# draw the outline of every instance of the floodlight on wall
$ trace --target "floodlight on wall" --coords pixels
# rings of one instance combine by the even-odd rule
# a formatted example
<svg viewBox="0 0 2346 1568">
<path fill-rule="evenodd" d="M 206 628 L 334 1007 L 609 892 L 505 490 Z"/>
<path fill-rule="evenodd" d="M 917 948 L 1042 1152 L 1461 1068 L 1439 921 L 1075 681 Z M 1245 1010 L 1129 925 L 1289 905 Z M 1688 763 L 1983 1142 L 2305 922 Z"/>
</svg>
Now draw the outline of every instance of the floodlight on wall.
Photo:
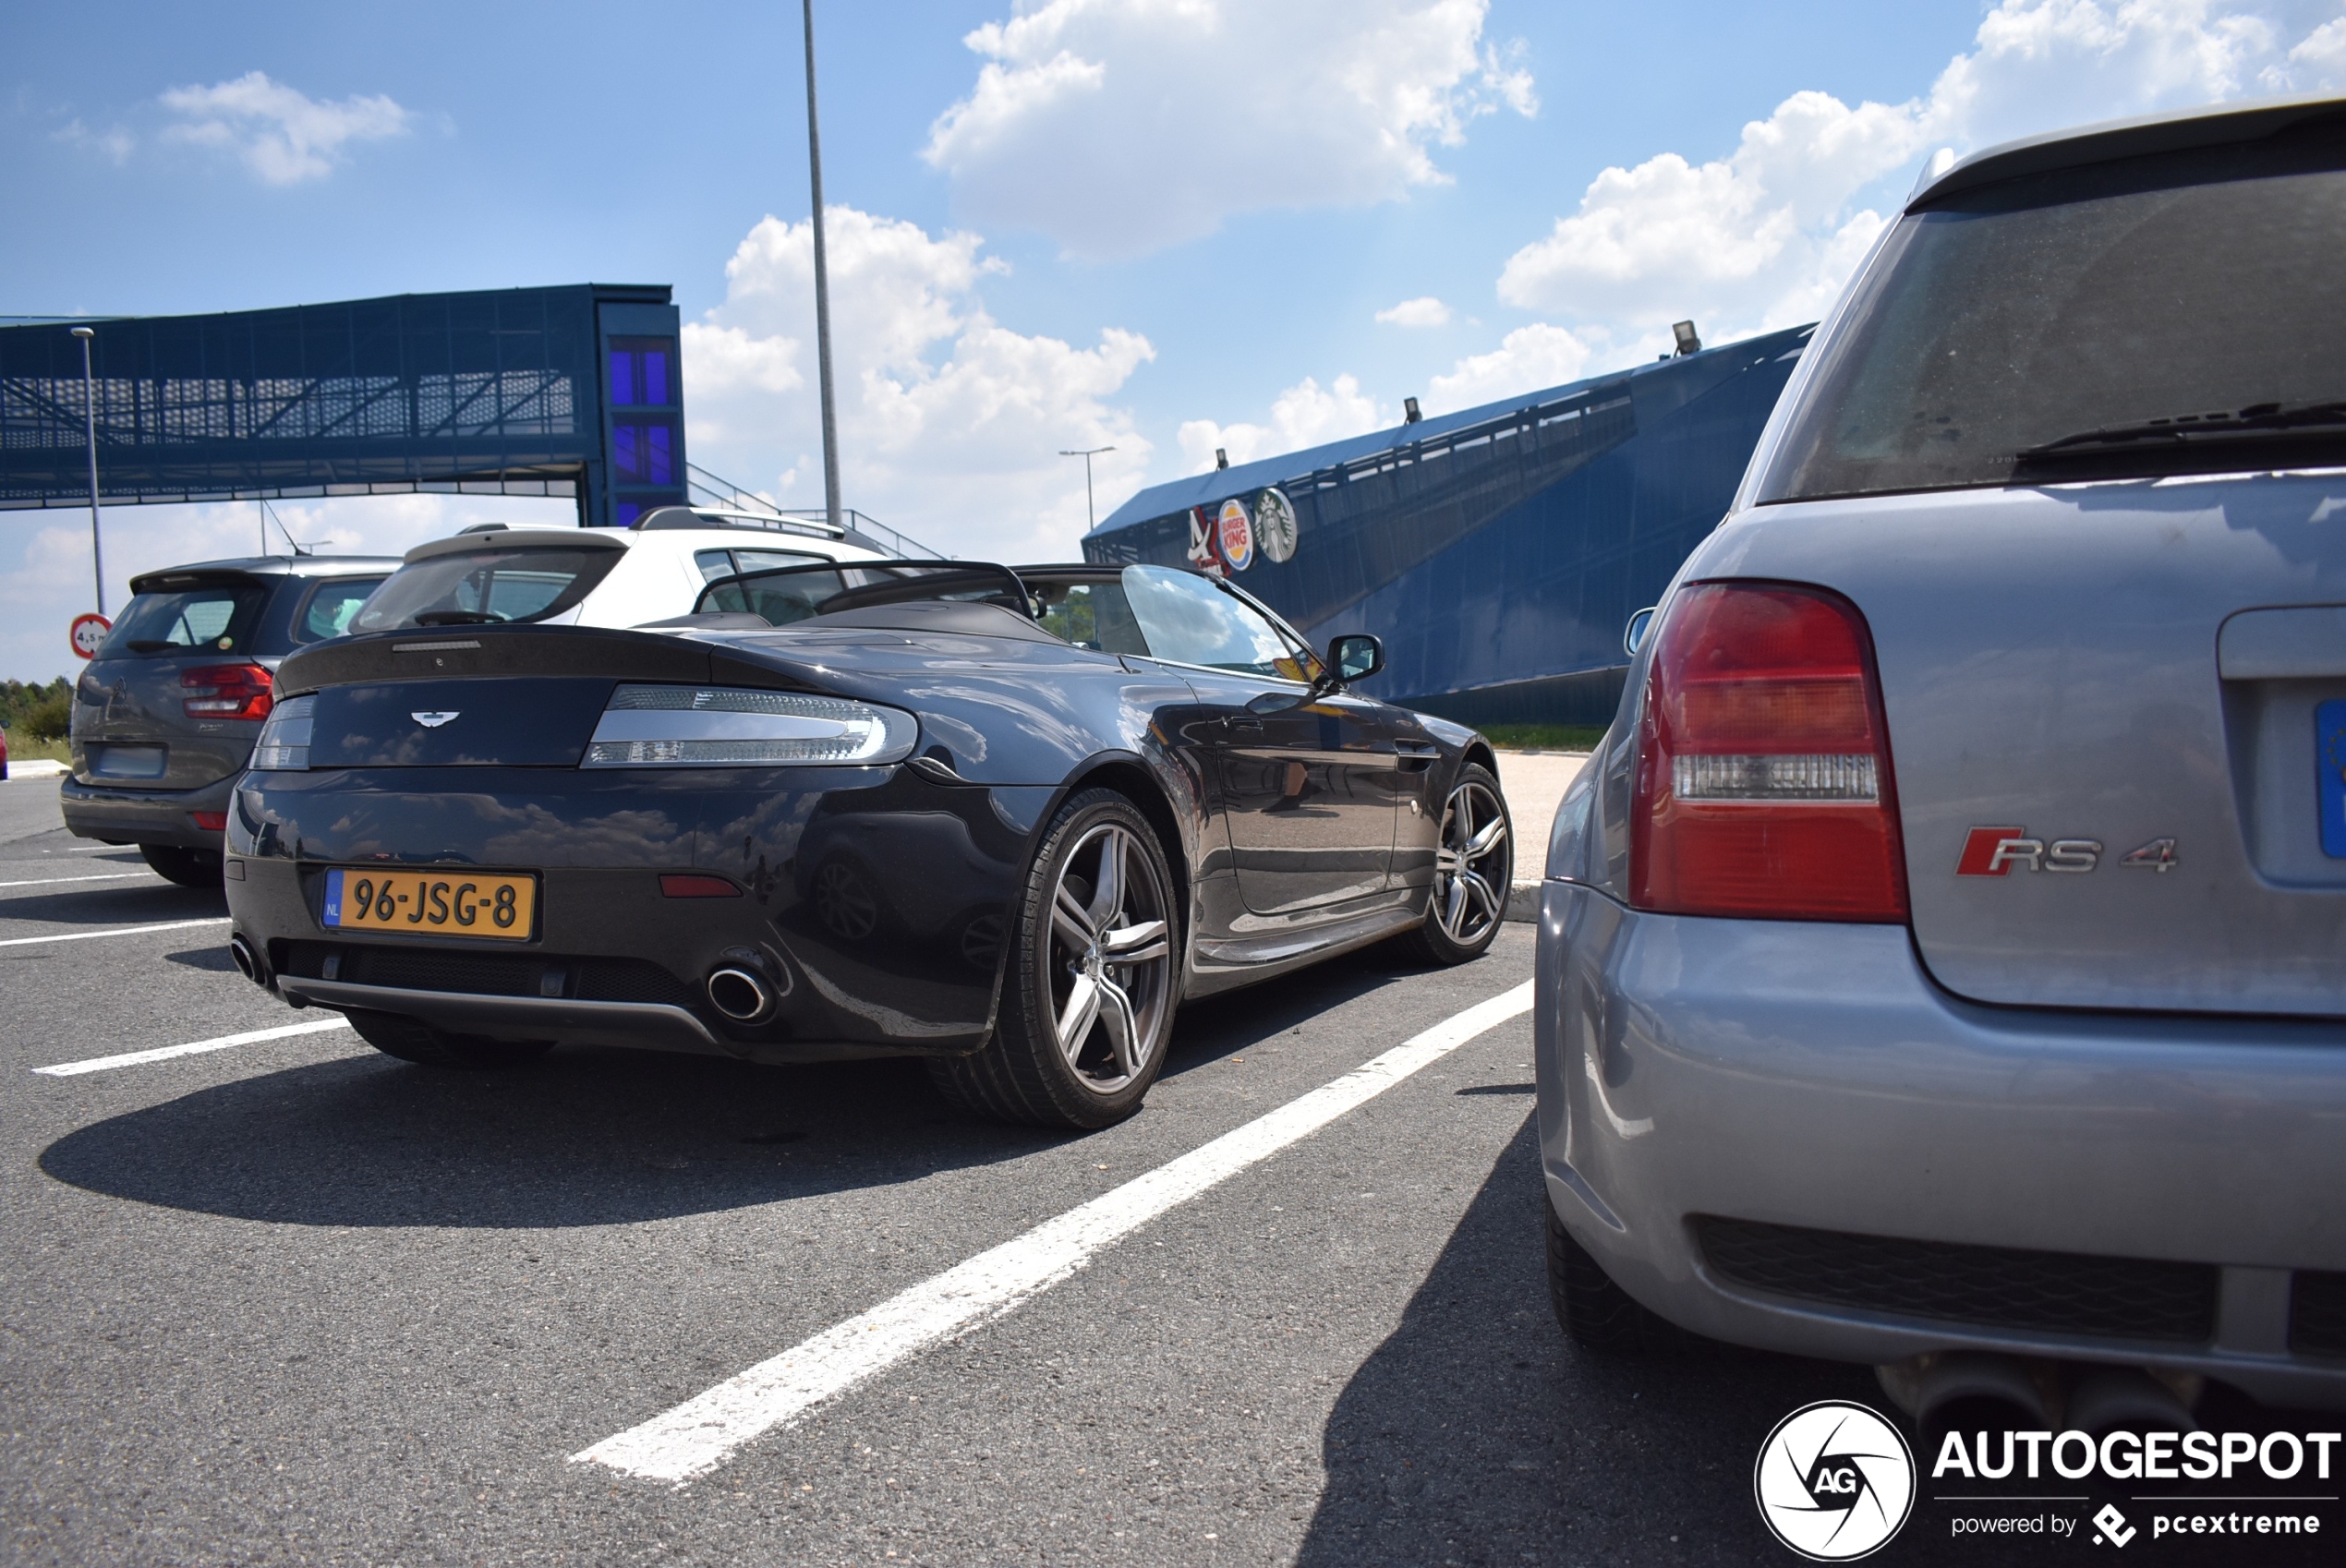
<svg viewBox="0 0 2346 1568">
<path fill-rule="evenodd" d="M 1418 400 L 1413 396 L 1409 396 L 1404 399 L 1405 424 L 1414 424 L 1421 421 L 1421 416 Z"/>
<path fill-rule="evenodd" d="M 1229 465 L 1226 449 L 1215 448 L 1215 465 L 1216 471 L 1227 469 Z"/>
<path fill-rule="evenodd" d="M 1675 352 L 1678 356 L 1689 356 L 1700 351 L 1702 344 L 1693 321 L 1683 320 L 1672 324 L 1672 330 L 1675 343 Z"/>
</svg>

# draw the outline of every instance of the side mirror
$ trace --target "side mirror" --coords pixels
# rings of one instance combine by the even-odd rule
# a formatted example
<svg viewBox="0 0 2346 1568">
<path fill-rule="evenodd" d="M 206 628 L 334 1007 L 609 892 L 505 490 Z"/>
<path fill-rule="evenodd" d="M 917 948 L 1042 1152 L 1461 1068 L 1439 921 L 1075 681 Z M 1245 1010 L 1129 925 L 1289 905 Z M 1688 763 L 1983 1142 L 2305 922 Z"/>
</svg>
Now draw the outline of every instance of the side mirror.
<svg viewBox="0 0 2346 1568">
<path fill-rule="evenodd" d="M 1380 639 L 1371 634 L 1357 633 L 1339 636 L 1331 641 L 1325 662 L 1333 681 L 1338 684 L 1348 684 L 1372 677 L 1385 667 L 1385 652 Z"/>
<path fill-rule="evenodd" d="M 1630 618 L 1624 634 L 1624 650 L 1632 657 L 1636 655 L 1645 640 L 1659 607 L 1648 607 L 1639 610 Z"/>
</svg>

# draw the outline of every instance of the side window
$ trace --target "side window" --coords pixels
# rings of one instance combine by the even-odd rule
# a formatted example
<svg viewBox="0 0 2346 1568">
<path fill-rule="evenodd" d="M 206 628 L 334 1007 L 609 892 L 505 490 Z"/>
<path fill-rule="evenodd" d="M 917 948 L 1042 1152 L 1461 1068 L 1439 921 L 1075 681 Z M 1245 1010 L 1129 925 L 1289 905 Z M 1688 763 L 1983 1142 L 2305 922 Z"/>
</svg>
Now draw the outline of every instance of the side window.
<svg viewBox="0 0 2346 1568">
<path fill-rule="evenodd" d="M 1075 645 L 1096 651 L 1148 657 L 1150 653 L 1120 582 L 1080 582 L 1067 585 L 1062 593 L 1046 598 L 1038 623 L 1042 629 Z"/>
<path fill-rule="evenodd" d="M 1121 573 L 1122 585 L 1133 616 L 1153 657 L 1167 660 L 1303 682 L 1311 678 L 1302 655 L 1258 611 L 1202 576 L 1156 566 L 1134 565 Z"/>
<path fill-rule="evenodd" d="M 721 584 L 706 594 L 699 607 L 706 610 L 745 611 L 761 615 L 773 626 L 783 626 L 816 615 L 819 604 L 845 591 L 849 585 L 839 572 L 809 572 L 779 578 Z"/>
<path fill-rule="evenodd" d="M 818 554 L 767 549 L 718 549 L 696 550 L 694 560 L 704 584 L 732 574 L 777 568 L 824 563 L 831 558 Z"/>
<path fill-rule="evenodd" d="M 731 551 L 738 563 L 737 570 L 745 573 L 778 568 L 825 563 L 832 558 L 823 555 L 768 549 L 748 549 Z"/>
<path fill-rule="evenodd" d="M 379 577 L 331 579 L 319 584 L 310 594 L 295 632 L 296 642 L 308 643 L 339 636 L 348 633 L 352 622 L 367 600 L 384 579 Z"/>
</svg>

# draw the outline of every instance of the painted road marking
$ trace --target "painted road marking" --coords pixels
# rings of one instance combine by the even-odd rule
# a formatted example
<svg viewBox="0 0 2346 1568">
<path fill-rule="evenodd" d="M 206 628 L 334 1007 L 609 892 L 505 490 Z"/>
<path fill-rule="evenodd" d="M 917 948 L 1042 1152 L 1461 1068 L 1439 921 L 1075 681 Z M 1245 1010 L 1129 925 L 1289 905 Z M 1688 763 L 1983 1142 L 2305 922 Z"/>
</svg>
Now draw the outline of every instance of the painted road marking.
<svg viewBox="0 0 2346 1568">
<path fill-rule="evenodd" d="M 1335 1080 L 787 1350 L 659 1416 L 571 1456 L 630 1475 L 683 1484 L 723 1463 L 736 1449 L 940 1340 L 973 1328 L 1076 1273 L 1096 1253 L 1144 1224 L 1315 1131 L 1532 1005 L 1532 983 L 1527 982 L 1435 1025 Z"/>
<path fill-rule="evenodd" d="M 211 918 L 112 928 L 95 931 L 28 937 L 0 939 L 0 947 L 58 942 L 84 940 L 186 929 L 230 923 L 230 917 Z"/>
<path fill-rule="evenodd" d="M 33 1072 L 53 1076 L 76 1076 L 226 1049 L 239 1045 L 346 1028 L 347 1019 L 338 1016 L 176 1045 L 160 1047 L 33 1068 Z"/>
<path fill-rule="evenodd" d="M 130 879 L 137 877 L 152 877 L 156 874 L 150 870 L 115 874 L 103 874 L 76 876 L 0 882 L 0 888 L 24 887 L 65 884 Z"/>
</svg>

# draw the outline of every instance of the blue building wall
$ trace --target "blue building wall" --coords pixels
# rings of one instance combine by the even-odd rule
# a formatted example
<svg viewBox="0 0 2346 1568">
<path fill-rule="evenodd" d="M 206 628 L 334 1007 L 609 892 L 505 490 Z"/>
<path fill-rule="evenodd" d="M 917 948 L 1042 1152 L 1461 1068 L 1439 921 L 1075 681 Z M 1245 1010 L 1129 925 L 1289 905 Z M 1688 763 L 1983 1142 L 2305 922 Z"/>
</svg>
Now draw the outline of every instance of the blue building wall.
<svg viewBox="0 0 2346 1568">
<path fill-rule="evenodd" d="M 667 286 L 586 284 L 382 298 L 189 317 L 98 319 L 0 329 L 0 509 L 81 506 L 89 501 L 82 348 L 71 327 L 91 327 L 100 491 L 108 504 L 435 490 L 572 496 L 585 523 L 622 526 L 641 511 L 686 498 L 678 314 Z"/>
<path fill-rule="evenodd" d="M 1720 520 L 1810 329 L 1798 328 L 1343 442 L 1161 485 L 1137 494 L 1085 539 L 1087 559 L 1181 564 L 1190 557 L 1191 507 L 1209 516 L 1231 496 L 1253 504 L 1265 487 L 1276 486 L 1291 501 L 1299 522 L 1296 553 L 1285 563 L 1262 557 L 1234 578 L 1319 642 L 1342 632 L 1369 631 L 1385 640 L 1388 667 L 1362 690 L 1471 722 L 1603 723 L 1616 704 L 1626 663 L 1620 638 L 1630 614 L 1653 601 L 1692 549 Z"/>
</svg>

